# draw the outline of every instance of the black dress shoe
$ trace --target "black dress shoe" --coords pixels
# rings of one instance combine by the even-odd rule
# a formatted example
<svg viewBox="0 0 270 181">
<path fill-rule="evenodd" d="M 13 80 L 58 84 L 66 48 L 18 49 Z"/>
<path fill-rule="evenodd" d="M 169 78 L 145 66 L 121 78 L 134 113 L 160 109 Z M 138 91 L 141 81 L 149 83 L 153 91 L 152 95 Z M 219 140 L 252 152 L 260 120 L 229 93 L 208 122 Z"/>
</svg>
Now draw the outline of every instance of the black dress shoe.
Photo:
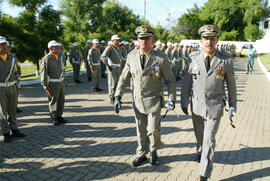
<svg viewBox="0 0 270 181">
<path fill-rule="evenodd" d="M 11 132 L 11 137 L 17 137 L 21 138 L 25 137 L 25 134 L 20 132 L 18 129 L 12 129 Z"/>
<path fill-rule="evenodd" d="M 57 119 L 58 122 L 61 123 L 67 123 L 67 120 L 65 119 L 61 116 L 60 115 Z"/>
<path fill-rule="evenodd" d="M 17 113 L 21 113 L 23 111 L 21 109 L 17 108 L 16 111 Z"/>
<path fill-rule="evenodd" d="M 53 125 L 57 125 L 58 126 L 59 125 L 59 121 L 57 119 L 53 118 L 52 121 Z"/>
<path fill-rule="evenodd" d="M 100 92 L 104 90 L 102 89 L 98 87 L 96 88 L 98 92 Z"/>
<path fill-rule="evenodd" d="M 146 156 L 142 156 L 144 157 L 137 157 L 132 163 L 133 167 L 137 167 L 141 165 L 147 160 Z"/>
<path fill-rule="evenodd" d="M 200 163 L 201 158 L 201 154 L 197 154 L 195 158 L 195 161 L 199 163 Z"/>
<path fill-rule="evenodd" d="M 209 179 L 206 177 L 200 176 L 200 181 L 207 181 Z"/>
<path fill-rule="evenodd" d="M 150 162 L 153 166 L 154 165 L 158 164 L 158 158 L 157 153 L 158 152 L 154 151 L 150 153 Z"/>
<path fill-rule="evenodd" d="M 79 80 L 75 80 L 76 83 L 81 83 L 83 82 Z"/>
<path fill-rule="evenodd" d="M 11 138 L 10 133 L 6 133 L 5 135 L 4 133 L 4 142 L 6 143 L 10 143 L 11 142 Z"/>
</svg>

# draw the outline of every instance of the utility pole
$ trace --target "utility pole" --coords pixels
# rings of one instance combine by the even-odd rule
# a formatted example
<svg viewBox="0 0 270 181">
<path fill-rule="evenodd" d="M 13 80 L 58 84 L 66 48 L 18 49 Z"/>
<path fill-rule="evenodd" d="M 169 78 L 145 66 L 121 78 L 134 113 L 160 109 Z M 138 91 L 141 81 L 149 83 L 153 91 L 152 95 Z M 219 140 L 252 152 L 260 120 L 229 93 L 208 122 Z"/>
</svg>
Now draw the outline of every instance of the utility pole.
<svg viewBox="0 0 270 181">
<path fill-rule="evenodd" d="M 169 10 L 169 29 L 171 29 L 171 14 Z"/>
<path fill-rule="evenodd" d="M 170 10 L 169 8 L 168 18 L 167 19 L 169 27 L 169 31 L 171 28 L 171 15 Z"/>
<path fill-rule="evenodd" d="M 144 21 L 146 21 L 146 0 L 144 0 Z"/>
</svg>

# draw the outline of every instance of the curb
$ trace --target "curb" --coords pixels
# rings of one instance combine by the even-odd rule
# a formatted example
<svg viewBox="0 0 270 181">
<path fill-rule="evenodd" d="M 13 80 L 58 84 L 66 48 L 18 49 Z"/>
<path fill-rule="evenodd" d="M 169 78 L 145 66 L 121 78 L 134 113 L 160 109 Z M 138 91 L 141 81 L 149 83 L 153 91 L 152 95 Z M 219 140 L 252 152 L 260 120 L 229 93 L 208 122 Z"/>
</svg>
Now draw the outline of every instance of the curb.
<svg viewBox="0 0 270 181">
<path fill-rule="evenodd" d="M 258 62 L 259 66 L 260 64 L 261 69 L 268 79 L 270 82 L 270 73 L 262 63 L 259 57 L 257 58 Z"/>
</svg>

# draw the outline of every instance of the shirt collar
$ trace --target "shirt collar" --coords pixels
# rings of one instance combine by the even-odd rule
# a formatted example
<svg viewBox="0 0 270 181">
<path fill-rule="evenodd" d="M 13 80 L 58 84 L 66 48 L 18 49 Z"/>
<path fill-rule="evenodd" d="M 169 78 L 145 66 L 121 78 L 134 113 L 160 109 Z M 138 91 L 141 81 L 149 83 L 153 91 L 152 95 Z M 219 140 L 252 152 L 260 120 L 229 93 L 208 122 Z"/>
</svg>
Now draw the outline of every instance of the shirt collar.
<svg viewBox="0 0 270 181">
<path fill-rule="evenodd" d="M 208 54 L 204 52 L 203 51 L 204 57 L 205 60 L 208 55 L 210 58 L 211 61 L 214 57 L 216 53 L 216 51 L 211 55 Z"/>
</svg>

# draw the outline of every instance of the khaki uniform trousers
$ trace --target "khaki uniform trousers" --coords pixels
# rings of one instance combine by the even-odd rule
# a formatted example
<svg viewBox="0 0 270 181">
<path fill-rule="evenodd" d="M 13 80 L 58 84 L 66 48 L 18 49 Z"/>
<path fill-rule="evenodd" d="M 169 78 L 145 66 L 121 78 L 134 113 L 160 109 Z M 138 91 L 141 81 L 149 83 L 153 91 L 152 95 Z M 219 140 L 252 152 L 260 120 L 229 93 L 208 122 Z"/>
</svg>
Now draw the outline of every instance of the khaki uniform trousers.
<svg viewBox="0 0 270 181">
<path fill-rule="evenodd" d="M 2 133 L 4 134 L 9 133 L 11 129 L 17 129 L 16 116 L 16 100 L 17 98 L 16 85 L 12 85 L 14 86 L 6 87 L 0 87 L 0 116 Z"/>
<path fill-rule="evenodd" d="M 92 78 L 92 88 L 97 88 L 99 87 L 101 74 L 100 71 L 100 65 L 94 65 L 92 66 L 96 69 L 94 70 L 95 71 L 91 70 Z"/>
<path fill-rule="evenodd" d="M 207 116 L 206 119 L 193 113 L 192 116 L 193 123 L 194 127 L 195 136 L 197 141 L 197 151 L 200 155 L 201 153 L 201 158 L 199 166 L 199 174 L 202 176 L 210 178 L 213 167 L 214 150 L 215 148 L 216 142 L 215 138 L 217 131 L 219 127 L 221 118 L 211 119 Z"/>
<path fill-rule="evenodd" d="M 134 110 L 136 123 L 137 139 L 138 143 L 137 152 L 137 157 L 141 157 L 146 155 L 149 151 L 152 152 L 159 149 L 162 144 L 161 140 L 160 125 L 160 117 L 161 109 L 156 112 L 148 114 L 144 114 L 139 112 L 133 104 Z"/>
<path fill-rule="evenodd" d="M 74 64 L 72 65 L 73 67 L 73 74 L 75 82 L 77 80 L 79 80 L 80 70 L 80 64 Z"/>
<path fill-rule="evenodd" d="M 65 82 L 63 81 L 61 82 L 50 82 L 49 84 L 49 88 L 50 88 L 52 93 L 52 97 L 49 97 L 48 95 L 49 107 L 50 114 L 52 118 L 56 118 L 62 116 L 64 108 L 65 96 Z"/>
<path fill-rule="evenodd" d="M 121 74 L 121 68 L 119 67 L 113 67 L 111 71 L 109 69 L 108 72 L 108 85 L 109 97 L 111 101 L 113 101 L 115 92 L 117 85 L 118 82 Z"/>
</svg>

